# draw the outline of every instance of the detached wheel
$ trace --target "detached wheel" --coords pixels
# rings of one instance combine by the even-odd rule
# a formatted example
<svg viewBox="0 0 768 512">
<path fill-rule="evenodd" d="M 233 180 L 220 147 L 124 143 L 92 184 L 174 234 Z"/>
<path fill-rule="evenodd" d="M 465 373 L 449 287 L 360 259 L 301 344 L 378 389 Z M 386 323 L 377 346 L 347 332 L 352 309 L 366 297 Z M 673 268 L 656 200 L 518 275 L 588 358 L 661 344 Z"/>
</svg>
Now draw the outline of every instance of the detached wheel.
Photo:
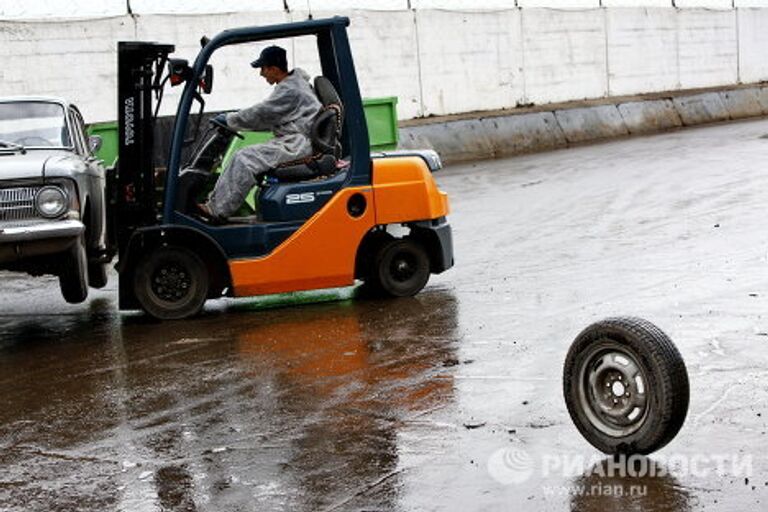
<svg viewBox="0 0 768 512">
<path fill-rule="evenodd" d="M 184 247 L 167 246 L 157 248 L 142 259 L 136 268 L 134 276 L 134 292 L 143 309 L 152 317 L 163 320 L 181 319 L 195 315 L 200 311 L 207 297 L 209 281 L 206 265 L 198 255 Z"/>
<path fill-rule="evenodd" d="M 61 291 L 64 298 L 68 303 L 75 304 L 84 302 L 87 298 L 88 292 L 87 279 L 88 281 L 88 265 L 85 244 L 85 237 L 81 234 L 75 244 L 68 250 L 64 253 L 62 263 L 59 274 L 59 282 Z"/>
<path fill-rule="evenodd" d="M 674 438 L 684 423 L 689 403 L 689 383 L 684 361 L 669 337 L 653 324 L 640 318 L 610 318 L 591 325 L 579 334 L 571 346 L 565 360 L 563 382 L 564 396 L 570 416 L 583 436 L 595 447 L 605 453 L 648 454 L 661 448 Z"/>
<path fill-rule="evenodd" d="M 401 297 L 412 296 L 422 290 L 428 281 L 430 273 L 430 263 L 428 255 L 422 245 L 409 238 L 389 240 L 381 246 L 375 256 L 371 273 L 365 284 L 366 288 L 371 292 L 379 296 Z"/>
</svg>

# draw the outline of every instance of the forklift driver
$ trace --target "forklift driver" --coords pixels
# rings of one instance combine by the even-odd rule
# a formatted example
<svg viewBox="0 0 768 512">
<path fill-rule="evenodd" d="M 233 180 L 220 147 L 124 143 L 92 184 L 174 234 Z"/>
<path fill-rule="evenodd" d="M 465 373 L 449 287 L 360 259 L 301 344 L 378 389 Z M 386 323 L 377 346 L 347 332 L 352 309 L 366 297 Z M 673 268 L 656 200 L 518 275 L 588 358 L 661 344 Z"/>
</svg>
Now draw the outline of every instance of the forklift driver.
<svg viewBox="0 0 768 512">
<path fill-rule="evenodd" d="M 251 63 L 252 68 L 261 68 L 260 74 L 271 85 L 275 85 L 273 92 L 265 101 L 236 112 L 218 114 L 214 120 L 236 130 L 272 131 L 275 137 L 267 142 L 246 147 L 238 151 L 219 178 L 207 201 L 197 206 L 202 214 L 216 220 L 225 219 L 233 214 L 243 203 L 247 194 L 257 183 L 258 175 L 276 167 L 282 163 L 310 156 L 312 152 L 310 132 L 314 119 L 322 107 L 309 82 L 309 75 L 298 67 L 288 72 L 286 50 L 277 46 L 270 46 L 263 49 L 258 59 Z"/>
</svg>

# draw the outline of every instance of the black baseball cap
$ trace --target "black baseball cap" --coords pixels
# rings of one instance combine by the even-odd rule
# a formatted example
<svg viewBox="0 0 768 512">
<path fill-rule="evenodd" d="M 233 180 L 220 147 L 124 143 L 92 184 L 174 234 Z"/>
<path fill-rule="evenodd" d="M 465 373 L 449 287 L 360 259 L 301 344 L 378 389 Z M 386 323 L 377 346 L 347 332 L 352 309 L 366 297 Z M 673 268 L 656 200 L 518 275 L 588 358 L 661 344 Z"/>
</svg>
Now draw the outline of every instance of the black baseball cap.
<svg viewBox="0 0 768 512">
<path fill-rule="evenodd" d="M 251 66 L 255 68 L 270 66 L 274 66 L 287 71 L 287 58 L 285 49 L 278 46 L 268 46 L 262 50 L 259 58 L 251 62 Z"/>
</svg>

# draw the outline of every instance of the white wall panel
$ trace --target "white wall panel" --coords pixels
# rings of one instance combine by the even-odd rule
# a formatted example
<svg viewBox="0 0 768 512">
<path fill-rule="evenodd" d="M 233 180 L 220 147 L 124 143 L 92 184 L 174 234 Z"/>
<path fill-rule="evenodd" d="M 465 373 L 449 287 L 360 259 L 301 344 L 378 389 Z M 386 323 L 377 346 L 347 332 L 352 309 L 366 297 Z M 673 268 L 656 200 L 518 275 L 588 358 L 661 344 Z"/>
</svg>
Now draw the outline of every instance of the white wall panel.
<svg viewBox="0 0 768 512">
<path fill-rule="evenodd" d="M 608 56 L 608 90 L 610 95 L 622 95 L 656 91 L 673 90 L 679 88 L 677 29 L 677 11 L 673 9 L 659 8 L 624 8 L 607 10 L 607 34 Z"/>
<path fill-rule="evenodd" d="M 324 11 L 326 15 L 332 16 L 341 11 L 364 10 L 384 11 L 401 10 L 408 10 L 408 0 L 289 0 L 289 7 L 293 10 L 310 10 L 314 16 L 316 11 Z"/>
<path fill-rule="evenodd" d="M 566 9 L 573 9 L 596 8 L 600 8 L 600 0 L 517 0 L 518 6 L 522 8 L 543 8 Z"/>
<path fill-rule="evenodd" d="M 522 13 L 525 90 L 526 100 L 536 103 L 541 103 L 600 97 L 607 93 L 606 51 L 605 34 L 605 19 L 603 10 L 568 11 L 541 9 L 523 9 Z"/>
<path fill-rule="evenodd" d="M 665 7 L 672 8 L 673 4 L 672 0 L 602 0 L 602 6 L 605 7 Z"/>
<path fill-rule="evenodd" d="M 768 59 L 766 55 L 766 49 L 768 49 L 768 9 L 741 9 L 737 12 L 739 43 L 739 78 L 741 82 L 748 83 L 768 80 Z"/>
<path fill-rule="evenodd" d="M 737 8 L 768 8 L 768 0 L 734 0 L 734 6 Z"/>
<path fill-rule="evenodd" d="M 185 0 L 130 0 L 131 11 L 135 14 L 178 14 L 183 15 L 203 13 L 207 14 L 241 12 L 267 12 L 271 11 L 284 12 L 283 0 L 259 0 L 255 2 L 244 2 L 240 0 L 197 0 L 193 1 Z"/>
<path fill-rule="evenodd" d="M 130 40 L 135 39 L 133 21 L 128 17 L 86 21 L 70 21 L 66 23 L 22 23 L 0 22 L 0 43 L 4 71 L 0 95 L 39 95 L 63 97 L 78 104 L 87 122 L 115 119 L 117 74 L 116 69 L 116 43 L 118 39 Z"/>
<path fill-rule="evenodd" d="M 442 11 L 417 11 L 416 16 L 419 46 L 424 115 L 434 114 L 438 115 L 472 111 L 507 108 L 523 101 L 521 14 L 516 9 L 491 13 L 459 13 Z"/>
<path fill-rule="evenodd" d="M 699 10 L 684 9 L 678 12 L 679 50 L 679 61 L 680 83 L 682 88 L 704 87 L 736 83 L 738 79 L 737 74 L 737 47 L 735 11 Z"/>
<path fill-rule="evenodd" d="M 732 0 L 675 0 L 675 6 L 679 8 L 696 8 L 719 9 L 730 9 L 733 7 Z"/>
<path fill-rule="evenodd" d="M 411 8 L 417 10 L 423 10 L 442 9 L 456 11 L 473 11 L 514 9 L 517 7 L 515 0 L 477 0 L 473 2 L 468 2 L 465 0 L 410 0 Z"/>
<path fill-rule="evenodd" d="M 102 0 L 96 1 L 88 0 L 0 0 L 0 20 L 70 18 L 82 18 L 116 16 L 124 15 L 127 11 L 125 0 Z"/>
</svg>

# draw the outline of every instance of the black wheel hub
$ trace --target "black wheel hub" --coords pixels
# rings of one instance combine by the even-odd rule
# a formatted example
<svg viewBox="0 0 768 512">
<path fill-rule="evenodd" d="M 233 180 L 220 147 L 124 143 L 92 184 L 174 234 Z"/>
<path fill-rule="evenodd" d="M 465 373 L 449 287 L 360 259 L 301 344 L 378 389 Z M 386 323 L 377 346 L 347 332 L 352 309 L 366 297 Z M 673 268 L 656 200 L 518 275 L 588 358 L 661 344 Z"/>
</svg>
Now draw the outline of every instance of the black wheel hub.
<svg viewBox="0 0 768 512">
<path fill-rule="evenodd" d="M 190 273 L 184 268 L 177 264 L 171 263 L 162 266 L 157 269 L 152 276 L 151 285 L 152 290 L 155 295 L 162 300 L 169 302 L 176 302 L 182 300 L 190 291 L 192 284 Z"/>
<path fill-rule="evenodd" d="M 417 271 L 418 263 L 415 257 L 408 253 L 398 253 L 392 260 L 390 266 L 390 274 L 395 281 L 403 283 L 413 278 Z"/>
</svg>

